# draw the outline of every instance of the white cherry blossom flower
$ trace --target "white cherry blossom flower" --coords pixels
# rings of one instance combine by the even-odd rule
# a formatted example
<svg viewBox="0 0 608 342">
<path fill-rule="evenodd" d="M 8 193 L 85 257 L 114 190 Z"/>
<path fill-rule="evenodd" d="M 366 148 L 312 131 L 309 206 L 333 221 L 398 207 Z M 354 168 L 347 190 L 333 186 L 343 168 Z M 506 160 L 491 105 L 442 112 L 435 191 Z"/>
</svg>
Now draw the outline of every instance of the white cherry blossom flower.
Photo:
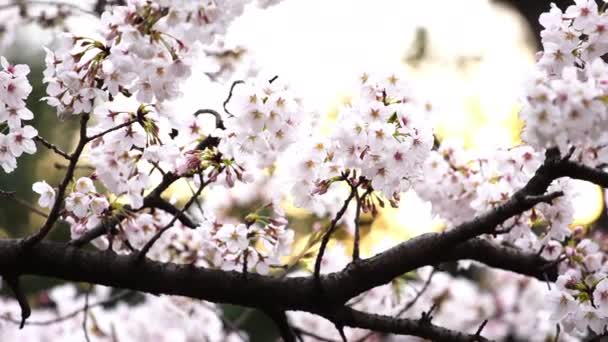
<svg viewBox="0 0 608 342">
<path fill-rule="evenodd" d="M 53 205 L 55 201 L 55 190 L 45 181 L 39 181 L 34 183 L 32 187 L 33 191 L 40 195 L 38 202 L 39 206 L 44 208 L 48 208 L 50 209 Z"/>
</svg>

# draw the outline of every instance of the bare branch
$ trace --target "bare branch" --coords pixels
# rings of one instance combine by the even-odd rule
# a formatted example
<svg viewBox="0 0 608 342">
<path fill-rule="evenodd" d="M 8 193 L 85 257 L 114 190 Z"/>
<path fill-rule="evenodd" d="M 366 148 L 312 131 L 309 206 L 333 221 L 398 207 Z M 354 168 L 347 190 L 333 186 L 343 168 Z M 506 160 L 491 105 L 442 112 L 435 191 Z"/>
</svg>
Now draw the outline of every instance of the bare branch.
<svg viewBox="0 0 608 342">
<path fill-rule="evenodd" d="M 89 137 L 86 138 L 87 142 L 95 140 L 107 134 L 112 132 L 129 126 L 140 121 L 137 119 L 133 119 L 113 127 Z"/>
<path fill-rule="evenodd" d="M 85 307 L 75 310 L 65 315 L 52 319 L 44 321 L 27 321 L 25 325 L 34 325 L 43 326 L 55 324 L 73 318 L 82 312 L 86 310 L 86 305 Z M 108 298 L 92 304 L 88 305 L 89 309 L 105 305 L 114 303 L 135 293 L 135 292 L 128 290 L 123 290 L 115 295 Z M 0 318 L 5 320 L 16 324 L 20 324 L 20 321 L 13 320 L 12 318 L 5 316 L 0 316 Z"/>
<path fill-rule="evenodd" d="M 321 268 L 322 261 L 325 250 L 333 233 L 337 227 L 337 223 L 342 217 L 345 213 L 351 201 L 357 192 L 356 188 L 352 188 L 350 194 L 346 200 L 345 200 L 343 205 L 336 215 L 332 220 L 329 227 L 325 233 L 322 239 L 315 262 L 314 271 L 314 275 L 316 279 L 319 279 Z"/>
<path fill-rule="evenodd" d="M 205 187 L 212 181 L 210 180 L 204 181 L 202 175 L 200 175 L 200 184 L 199 188 L 196 193 L 192 195 L 190 199 L 179 212 L 173 218 L 167 225 L 162 228 L 146 243 L 138 254 L 137 259 L 141 260 L 145 257 L 147 253 L 152 247 L 157 240 L 161 237 L 164 232 L 172 227 L 178 219 L 178 217 L 182 216 L 196 200 L 200 195 Z"/>
<path fill-rule="evenodd" d="M 346 307 L 344 307 L 330 314 L 322 315 L 335 322 L 339 322 L 345 326 L 361 328 L 386 333 L 417 336 L 434 341 L 471 342 L 483 342 L 490 341 L 483 337 L 462 333 L 437 326 L 425 321 L 398 318 L 362 312 Z"/>
<path fill-rule="evenodd" d="M 0 191 L 0 197 L 9 199 L 20 205 L 24 207 L 30 211 L 42 217 L 47 218 L 48 218 L 48 215 L 44 212 L 32 205 L 26 201 L 17 197 L 15 192 L 9 192 L 1 190 Z"/>
<path fill-rule="evenodd" d="M 337 342 L 339 341 L 328 338 L 322 336 L 310 331 L 305 330 L 299 327 L 293 327 L 294 332 L 298 335 L 302 335 L 311 337 L 318 341 L 325 342 Z"/>
<path fill-rule="evenodd" d="M 351 191 L 353 191 L 355 195 L 356 207 L 354 223 L 355 229 L 355 233 L 353 243 L 353 249 L 352 258 L 353 262 L 354 262 L 360 259 L 360 225 L 361 201 L 363 197 L 359 196 L 357 188 L 351 185 Z"/>
<path fill-rule="evenodd" d="M 226 113 L 231 116 L 233 116 L 233 114 L 228 111 L 227 106 L 233 95 L 234 87 L 235 89 L 236 85 L 246 83 L 242 80 L 235 80 L 232 84 L 230 88 L 228 96 L 223 103 L 223 108 Z"/>
<path fill-rule="evenodd" d="M 38 135 L 38 136 L 34 137 L 34 140 L 38 142 L 42 145 L 59 155 L 69 161 L 71 157 L 65 152 L 55 145 L 49 142 L 42 137 Z"/>
<path fill-rule="evenodd" d="M 92 289 L 93 285 L 89 284 L 89 287 L 85 294 L 85 301 L 83 313 L 83 321 L 82 326 L 86 342 L 90 342 L 90 339 L 88 333 L 87 327 L 87 323 L 89 304 L 89 296 Z"/>
</svg>

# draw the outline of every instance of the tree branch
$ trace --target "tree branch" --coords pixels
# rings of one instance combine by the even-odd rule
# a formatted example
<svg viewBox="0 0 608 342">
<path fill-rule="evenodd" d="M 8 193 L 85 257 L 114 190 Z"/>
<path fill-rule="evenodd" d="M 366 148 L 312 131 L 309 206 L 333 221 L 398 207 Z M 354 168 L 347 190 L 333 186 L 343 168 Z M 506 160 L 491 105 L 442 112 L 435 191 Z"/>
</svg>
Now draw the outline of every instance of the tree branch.
<svg viewBox="0 0 608 342">
<path fill-rule="evenodd" d="M 28 239 L 24 240 L 24 247 L 30 247 L 43 240 L 50 231 L 60 215 L 60 211 L 63 206 L 63 202 L 66 190 L 73 177 L 76 166 L 85 147 L 88 141 L 86 135 L 86 130 L 89 117 L 89 113 L 81 114 L 80 123 L 80 134 L 78 143 L 73 153 L 69 157 L 69 164 L 63 180 L 59 186 L 55 200 L 51 210 L 44 224 L 37 233 L 31 235 Z"/>
<path fill-rule="evenodd" d="M 21 310 L 21 320 L 19 326 L 21 330 L 24 327 L 26 320 L 31 314 L 31 309 L 28 302 L 27 298 L 21 286 L 19 277 L 18 273 L 1 273 L 5 275 L 6 282 L 13 292 L 20 306 Z"/>
<path fill-rule="evenodd" d="M 34 137 L 34 140 L 38 142 L 47 148 L 69 161 L 70 160 L 70 156 L 65 152 L 55 145 L 49 142 L 42 137 L 38 135 L 38 136 Z"/>
<path fill-rule="evenodd" d="M 318 314 L 330 319 L 338 326 L 350 326 L 390 333 L 411 334 L 435 340 L 466 341 L 486 340 L 478 336 L 458 333 L 434 325 L 428 320 L 408 320 L 369 314 L 343 307 L 346 301 L 372 288 L 386 283 L 398 276 L 426 265 L 435 265 L 442 262 L 469 259 L 537 278 L 553 280 L 557 277 L 557 262 L 545 260 L 537 254 L 499 245 L 482 239 L 477 236 L 495 232 L 496 228 L 507 219 L 525 212 L 538 203 L 551 201 L 562 194 L 559 192 L 544 194 L 552 181 L 563 176 L 592 181 L 603 186 L 608 185 L 608 174 L 570 161 L 561 157 L 557 150 L 549 149 L 545 161 L 526 185 L 508 200 L 482 215 L 442 233 L 425 234 L 404 242 L 374 257 L 352 263 L 344 270 L 326 275 L 287 278 L 250 274 L 244 283 L 242 273 L 206 269 L 193 266 L 158 262 L 145 258 L 138 262 L 136 255 L 119 255 L 96 250 L 87 250 L 43 240 L 23 252 L 21 240 L 0 240 L 0 274 L 30 274 L 105 285 L 151 293 L 185 296 L 215 302 L 227 303 L 265 310 L 271 302 L 276 311 L 299 310 Z M 158 196 L 178 177 L 167 174 L 151 196 Z M 319 285 L 323 288 L 324 296 L 319 296 Z"/>
<path fill-rule="evenodd" d="M 238 272 L 230 272 L 169 263 L 156 262 L 146 258 L 137 264 L 136 255 L 119 255 L 97 250 L 87 250 L 55 242 L 43 241 L 29 249 L 27 257 L 17 258 L 20 251 L 20 240 L 4 239 L 0 241 L 0 274 L 27 274 L 45 276 L 78 282 L 86 282 L 145 292 L 185 296 L 215 302 L 220 302 L 259 308 L 267 307 L 270 302 L 284 310 L 302 310 L 315 312 L 318 308 L 319 300 L 314 276 L 285 278 L 248 274 L 248 282 L 243 282 L 242 274 Z M 453 260 L 460 258 L 468 258 L 501 266 L 508 270 L 532 273 L 533 263 L 537 261 L 539 270 L 548 262 L 534 254 L 529 254 L 507 247 L 502 247 L 480 240 L 475 240 L 463 244 L 452 250 L 434 250 L 433 255 L 428 262 L 424 259 L 405 264 L 401 274 L 428 264 Z M 359 281 L 349 268 L 339 272 L 320 276 L 320 280 L 328 296 L 322 300 L 326 303 L 341 297 L 341 288 L 353 291 L 349 283 Z M 369 277 L 362 280 L 364 289 L 370 289 L 377 286 L 378 280 Z M 371 259 L 360 260 L 357 268 L 367 269 L 378 263 Z M 400 251 L 406 251 L 416 248 L 415 244 L 406 242 L 394 248 Z M 387 264 L 398 253 L 385 253 L 381 254 Z M 478 253 L 469 252 L 475 248 L 480 248 Z M 422 241 L 422 245 L 428 244 L 428 237 Z M 507 260 L 502 262 L 498 256 Z"/>
<path fill-rule="evenodd" d="M 268 309 L 264 311 L 273 321 L 277 327 L 278 330 L 284 342 L 296 342 L 296 337 L 294 331 L 290 325 L 287 317 L 284 311 Z"/>
<path fill-rule="evenodd" d="M 358 311 L 348 307 L 344 307 L 324 317 L 336 322 L 336 321 L 346 326 L 367 329 L 379 332 L 406 335 L 412 335 L 428 339 L 433 341 L 468 342 L 484 342 L 489 340 L 481 336 L 462 333 L 437 326 L 427 321 L 397 318 Z"/>
</svg>

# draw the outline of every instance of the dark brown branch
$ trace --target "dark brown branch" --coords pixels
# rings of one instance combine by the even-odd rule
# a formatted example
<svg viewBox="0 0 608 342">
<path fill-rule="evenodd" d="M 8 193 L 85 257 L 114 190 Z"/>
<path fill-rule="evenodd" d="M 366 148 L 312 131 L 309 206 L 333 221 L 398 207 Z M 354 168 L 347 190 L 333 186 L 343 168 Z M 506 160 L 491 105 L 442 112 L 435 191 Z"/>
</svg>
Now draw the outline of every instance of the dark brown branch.
<svg viewBox="0 0 608 342">
<path fill-rule="evenodd" d="M 162 198 L 162 193 L 176 181 L 183 177 L 172 172 L 168 172 L 163 175 L 161 182 L 144 198 L 143 208 L 157 208 L 168 212 L 177 216 L 181 223 L 190 228 L 195 228 L 196 224 L 191 221 L 186 215 Z M 107 230 L 104 226 L 99 225 L 86 233 L 82 236 L 70 242 L 71 245 L 78 246 L 83 246 L 95 239 L 103 235 Z M 221 116 L 215 110 L 209 109 L 201 109 L 196 111 L 193 115 L 210 114 L 214 116 L 216 121 L 216 128 L 225 129 Z M 206 148 L 217 146 L 220 140 L 216 137 L 208 136 L 203 141 L 198 144 L 197 149 L 202 151 Z M 111 221 L 112 226 L 116 225 L 126 216 L 120 215 Z"/>
<path fill-rule="evenodd" d="M 242 80 L 237 80 L 233 82 L 230 88 L 228 96 L 223 103 L 223 108 L 227 115 L 233 116 L 233 114 L 228 111 L 227 106 L 233 95 L 234 87 L 235 89 L 236 85 L 246 83 Z"/>
<path fill-rule="evenodd" d="M 440 262 L 462 260 L 468 259 L 477 261 L 494 268 L 507 270 L 524 275 L 533 277 L 543 281 L 546 275 L 550 281 L 556 281 L 558 273 L 558 263 L 547 260 L 534 253 L 525 252 L 519 249 L 511 247 L 498 245 L 484 239 L 476 238 L 461 244 L 447 251 Z"/>
<path fill-rule="evenodd" d="M 318 341 L 323 342 L 337 342 L 339 341 L 328 338 L 322 336 L 310 331 L 308 331 L 298 327 L 293 327 L 294 332 L 298 335 L 302 335 L 311 337 Z"/>
<path fill-rule="evenodd" d="M 333 233 L 337 227 L 337 223 L 342 217 L 345 213 L 351 201 L 356 193 L 357 189 L 353 187 L 350 194 L 346 200 L 345 200 L 343 205 L 332 220 L 327 230 L 323 236 L 318 252 L 314 267 L 314 276 L 318 279 L 320 275 L 323 256 L 330 239 Z"/>
<path fill-rule="evenodd" d="M 481 336 L 481 333 L 487 324 L 488 323 L 488 319 L 485 319 L 480 325 L 477 330 L 475 334 L 475 336 Z"/>
<path fill-rule="evenodd" d="M 156 198 L 149 198 L 144 200 L 144 208 L 154 208 L 162 210 L 168 213 L 173 215 L 185 226 L 193 229 L 197 227 L 197 224 L 192 221 L 184 212 L 173 205 L 164 199 L 155 197 Z"/>
<path fill-rule="evenodd" d="M 397 318 L 401 317 L 403 314 L 413 307 L 425 292 L 428 288 L 435 273 L 436 273 L 435 267 L 425 282 L 420 290 L 416 293 L 415 297 L 406 304 L 395 316 Z M 370 332 L 361 338 L 356 342 L 364 342 L 376 332 L 370 331 Z"/>
<path fill-rule="evenodd" d="M 21 309 L 21 320 L 19 326 L 21 330 L 24 327 L 26 320 L 31 314 L 31 309 L 28 302 L 27 298 L 21 287 L 19 276 L 14 273 L 5 274 L 5 277 L 6 282 L 13 292 L 16 298 Z"/>
<path fill-rule="evenodd" d="M 35 325 L 42 326 L 55 324 L 69 319 L 73 318 L 86 309 L 85 307 L 78 309 L 73 311 L 65 315 L 55 318 L 43 321 L 27 321 L 25 325 Z M 129 290 L 124 290 L 119 292 L 119 293 L 104 300 L 88 305 L 89 309 L 96 307 L 114 303 L 130 295 L 134 294 L 134 292 Z M 16 324 L 20 324 L 20 321 L 13 320 L 9 317 L 0 317 L 0 318 L 5 320 Z"/>
<path fill-rule="evenodd" d="M 434 341 L 469 342 L 481 342 L 490 341 L 483 337 L 462 333 L 437 326 L 429 322 L 424 321 L 398 318 L 362 312 L 346 307 L 344 307 L 328 315 L 323 315 L 327 318 L 335 322 L 339 322 L 345 326 L 361 328 L 386 333 L 417 336 Z"/>
<path fill-rule="evenodd" d="M 165 231 L 169 229 L 173 226 L 180 216 L 185 215 L 185 211 L 193 204 L 200 195 L 204 189 L 211 181 L 211 180 L 204 181 L 202 174 L 200 177 L 200 185 L 198 189 L 195 194 L 193 194 L 189 200 L 180 211 L 179 213 L 175 214 L 171 221 L 157 232 L 150 240 L 146 243 L 138 254 L 138 260 L 142 260 L 146 256 L 147 252 L 151 249 L 154 244 L 162 235 Z"/>
<path fill-rule="evenodd" d="M 185 226 L 193 229 L 198 226 L 183 212 L 165 200 L 159 197 L 158 192 L 153 192 L 144 198 L 142 209 L 153 208 L 162 210 L 173 215 Z M 128 216 L 125 214 L 119 214 L 109 220 L 103 224 L 101 224 L 89 230 L 81 236 L 71 241 L 70 244 L 77 247 L 81 247 L 93 240 L 107 233 L 107 227 L 114 227 Z"/>
<path fill-rule="evenodd" d="M 0 274 L 27 274 L 52 277 L 77 282 L 87 282 L 151 293 L 159 293 L 185 296 L 210 301 L 265 308 L 270 302 L 284 310 L 303 310 L 314 311 L 318 309 L 318 297 L 316 284 L 313 276 L 284 278 L 249 274 L 247 282 L 243 282 L 242 274 L 238 272 L 229 272 L 168 263 L 157 262 L 144 258 L 140 263 L 134 262 L 134 256 L 113 254 L 97 250 L 87 250 L 49 241 L 43 241 L 29 249 L 27 258 L 17 258 L 20 251 L 20 240 L 0 239 Z M 461 245 L 451 253 L 447 250 L 436 250 L 432 252 L 441 256 L 428 257 L 432 263 L 448 261 L 458 258 L 480 258 L 484 263 L 499 255 L 506 260 L 511 260 L 514 264 L 508 266 L 506 261 L 494 260 L 493 263 L 505 266 L 506 270 L 527 271 L 533 260 L 540 260 L 538 267 L 542 267 L 548 262 L 533 254 L 528 254 L 505 247 L 499 247 L 481 240 L 473 240 L 478 242 L 468 242 Z M 347 269 L 340 272 L 319 277 L 328 296 L 323 302 L 329 302 L 341 296 L 341 288 L 351 289 L 348 283 L 361 281 L 370 289 L 376 286 L 377 280 L 370 277 L 358 281 L 351 271 Z M 406 264 L 402 274 L 429 263 L 423 259 Z M 358 267 L 365 269 L 378 263 L 371 259 L 361 260 Z M 397 249 L 405 251 L 418 248 L 413 244 L 402 246 Z M 467 252 L 474 248 L 483 248 L 479 253 Z M 388 253 L 387 257 L 397 255 Z"/>
<path fill-rule="evenodd" d="M 346 301 L 374 287 L 387 283 L 399 275 L 427 265 L 435 265 L 442 262 L 469 259 L 542 279 L 545 273 L 551 281 L 557 276 L 557 264 L 546 260 L 534 253 L 527 253 L 514 248 L 500 246 L 478 238 L 479 234 L 492 234 L 507 219 L 525 212 L 538 203 L 549 202 L 562 193 L 544 194 L 553 180 L 565 176 L 593 181 L 601 185 L 608 184 L 608 175 L 600 171 L 579 165 L 561 157 L 555 149 L 549 149 L 545 161 L 525 187 L 516 192 L 509 200 L 482 215 L 442 233 L 429 233 L 404 242 L 378 255 L 358 262 L 339 272 L 326 275 L 286 278 L 248 274 L 248 282 L 243 282 L 242 274 L 153 261 L 144 258 L 139 262 L 132 256 L 123 256 L 95 250 L 85 250 L 46 241 L 31 246 L 24 258 L 20 240 L 0 240 L 0 274 L 32 274 L 131 289 L 151 293 L 178 295 L 263 309 L 271 302 L 279 310 L 300 310 L 319 314 L 330 319 L 338 326 L 350 326 L 390 333 L 412 334 L 436 340 L 447 338 L 452 341 L 474 341 L 477 336 L 457 333 L 433 325 L 428 319 L 406 320 L 368 314 L 342 307 Z M 156 190 L 158 195 L 175 180 L 168 173 Z M 319 296 L 319 283 L 323 291 L 323 296 Z"/>
<path fill-rule="evenodd" d="M 83 319 L 82 326 L 84 334 L 85 340 L 86 342 L 90 342 L 90 339 L 88 334 L 87 325 L 88 316 L 89 304 L 89 296 L 93 286 L 92 284 L 89 284 L 89 287 L 85 294 L 85 301 L 83 313 Z"/>
<path fill-rule="evenodd" d="M 47 218 L 49 217 L 46 213 L 35 207 L 28 202 L 22 199 L 17 197 L 15 192 L 9 192 L 1 190 L 0 191 L 0 198 L 6 198 L 11 200 L 27 209 L 32 212 L 42 217 Z"/>
<path fill-rule="evenodd" d="M 112 132 L 129 126 L 139 121 L 139 119 L 133 119 L 113 127 L 89 137 L 87 137 L 87 141 L 92 141 L 97 139 L 107 134 Z"/>
<path fill-rule="evenodd" d="M 353 249 L 352 258 L 353 262 L 359 261 L 360 257 L 360 222 L 361 204 L 362 198 L 363 197 L 359 196 L 357 188 L 351 185 L 353 192 L 354 190 L 356 205 L 354 224 L 355 228 L 353 243 Z"/>
<path fill-rule="evenodd" d="M 49 142 L 42 137 L 41 136 L 37 136 L 33 138 L 35 139 L 34 140 L 38 142 L 42 145 L 51 150 L 54 152 L 67 160 L 70 160 L 70 155 L 65 152 L 55 145 Z"/>
<path fill-rule="evenodd" d="M 89 117 L 89 113 L 81 114 L 80 123 L 80 132 L 79 141 L 76 148 L 69 158 L 70 161 L 63 180 L 59 186 L 54 203 L 46 221 L 37 233 L 24 240 L 24 247 L 30 247 L 44 239 L 51 230 L 53 226 L 59 217 L 65 195 L 66 190 L 73 177 L 76 166 L 85 147 L 88 141 L 86 135 L 86 130 Z"/>
</svg>

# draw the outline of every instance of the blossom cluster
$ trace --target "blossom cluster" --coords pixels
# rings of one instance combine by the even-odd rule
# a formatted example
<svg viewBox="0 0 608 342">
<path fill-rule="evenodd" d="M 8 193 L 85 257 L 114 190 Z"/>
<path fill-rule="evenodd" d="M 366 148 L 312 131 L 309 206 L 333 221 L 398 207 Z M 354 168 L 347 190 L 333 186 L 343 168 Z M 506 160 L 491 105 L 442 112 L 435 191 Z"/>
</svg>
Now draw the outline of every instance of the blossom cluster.
<svg viewBox="0 0 608 342">
<path fill-rule="evenodd" d="M 226 129 L 223 133 L 219 149 L 224 156 L 234 158 L 238 163 L 246 165 L 250 168 L 269 168 L 289 146 L 295 143 L 304 141 L 311 132 L 312 121 L 288 85 L 279 78 L 268 80 L 259 78 L 250 80 L 241 84 L 235 84 L 234 95 L 230 102 L 232 115 L 226 118 L 225 123 Z"/>
<path fill-rule="evenodd" d="M 245 1 L 134 1 L 128 1 L 127 6 L 115 6 L 101 15 L 100 37 L 92 38 L 66 34 L 61 39 L 55 52 L 47 49 L 45 76 L 44 80 L 47 84 L 47 102 L 57 108 L 59 115 L 87 113 L 91 111 L 95 99 L 111 100 L 118 95 L 133 96 L 140 102 L 153 103 L 176 98 L 180 93 L 179 84 L 191 74 L 190 59 L 198 51 L 199 43 L 211 43 L 218 33 L 222 33 L 230 22 L 242 12 Z"/>
<path fill-rule="evenodd" d="M 71 232 L 72 238 L 78 238 L 87 230 L 101 224 L 103 218 L 107 213 L 106 211 L 110 208 L 110 204 L 106 197 L 97 192 L 92 179 L 87 177 L 81 177 L 74 183 L 74 191 L 69 194 L 65 199 L 66 220 L 71 224 Z"/>
<path fill-rule="evenodd" d="M 294 148 L 283 163 L 291 166 L 288 177 L 291 182 L 291 192 L 297 204 L 306 207 L 313 206 L 317 194 L 324 194 L 335 181 L 343 180 L 346 174 L 355 178 L 360 177 L 372 188 L 391 200 L 398 199 L 399 195 L 410 187 L 411 182 L 420 175 L 422 162 L 429 156 L 434 140 L 430 116 L 431 107 L 413 92 L 409 83 L 394 74 L 386 75 L 362 74 L 359 93 L 349 104 L 341 108 L 336 124 L 336 129 L 328 136 L 315 135 Z"/>
<path fill-rule="evenodd" d="M 268 205 L 257 212 L 245 216 L 244 223 L 240 223 L 231 217 L 217 217 L 210 211 L 205 210 L 205 215 L 195 217 L 200 226 L 192 228 L 186 226 L 178 220 L 173 220 L 174 216 L 162 210 L 146 211 L 130 214 L 120 223 L 119 228 L 113 235 L 111 241 L 105 236 L 96 239 L 92 243 L 100 249 L 106 249 L 111 242 L 114 251 L 123 254 L 128 254 L 141 249 L 161 230 L 170 224 L 171 229 L 161 236 L 146 256 L 154 260 L 229 270 L 242 271 L 246 268 L 247 272 L 266 274 L 270 273 L 270 268 L 282 265 L 282 258 L 290 255 L 295 232 L 287 227 L 288 223 L 284 213 L 278 208 L 271 209 Z M 99 218 L 108 212 L 97 210 L 99 214 L 86 216 L 82 218 L 75 217 L 67 220 L 71 225 L 72 237 L 76 238 L 99 223 Z M 83 200 L 83 190 L 71 194 L 66 200 L 66 207 L 73 202 L 72 197 L 80 198 L 79 209 L 92 211 L 102 208 L 108 208 L 106 199 L 88 191 L 90 199 Z M 103 202 L 104 206 L 93 207 L 93 201 Z"/>
<path fill-rule="evenodd" d="M 565 331 L 581 335 L 585 334 L 589 329 L 597 334 L 602 334 L 607 327 L 608 317 L 608 262 L 604 251 L 593 241 L 589 239 L 582 239 L 578 243 L 574 240 L 564 246 L 554 246 L 554 253 L 561 254 L 566 258 L 560 265 L 560 274 L 551 292 L 547 297 L 551 305 L 552 312 L 551 319 L 560 322 Z"/>
<path fill-rule="evenodd" d="M 519 117 L 524 121 L 525 127 L 522 133 L 522 139 L 539 150 L 551 146 L 558 146 L 564 153 L 572 146 L 577 147 L 573 158 L 590 165 L 600 165 L 605 163 L 607 159 L 606 144 L 608 137 L 605 131 L 607 124 L 606 100 L 608 93 L 608 66 L 600 57 L 608 52 L 608 13 L 599 11 L 596 2 L 592 0 L 580 0 L 567 8 L 565 13 L 553 3 L 550 11 L 540 16 L 540 23 L 544 28 L 541 34 L 543 47 L 533 75 L 525 86 L 522 110 Z"/>
<path fill-rule="evenodd" d="M 213 219 L 204 220 L 199 228 L 204 240 L 209 246 L 209 252 L 213 257 L 215 266 L 225 270 L 248 271 L 254 270 L 258 273 L 268 274 L 271 266 L 281 266 L 281 258 L 290 254 L 295 232 L 287 227 L 287 221 L 282 212 L 277 209 L 273 215 L 269 216 L 254 213 L 248 216 L 245 223 L 234 224 L 230 223 L 220 223 Z"/>
<path fill-rule="evenodd" d="M 600 57 L 608 51 L 608 14 L 600 11 L 594 1 L 578 0 L 564 12 L 555 6 L 541 17 L 543 50 L 539 57 L 535 75 L 526 86 L 521 117 L 526 125 L 522 135 L 526 145 L 475 154 L 448 140 L 436 146 L 432 122 L 432 107 L 415 92 L 412 85 L 396 74 L 362 75 L 357 94 L 340 109 L 333 131 L 321 135 L 318 115 L 309 111 L 282 78 L 250 79 L 232 86 L 225 116 L 209 109 L 194 113 L 172 113 L 163 105 L 180 97 L 179 85 L 190 76 L 193 59 L 201 56 L 200 44 L 210 44 L 242 10 L 246 1 L 131 0 L 102 14 L 100 37 L 63 36 L 56 51 L 46 50 L 47 103 L 57 108 L 59 115 L 87 113 L 94 123 L 86 127 L 84 160 L 94 169 L 90 175 L 79 178 L 67 188 L 61 217 L 71 225 L 72 239 L 120 215 L 120 223 L 92 243 L 124 255 L 140 250 L 169 227 L 152 246 L 147 256 L 155 260 L 203 267 L 267 274 L 290 253 L 295 235 L 279 205 L 291 195 L 297 206 L 308 208 L 319 216 L 331 216 L 340 210 L 349 190 L 368 195 L 375 191 L 396 206 L 401 194 L 413 187 L 447 222 L 448 229 L 504 203 L 528 182 L 541 163 L 543 149 L 557 145 L 564 152 L 575 146 L 573 158 L 592 166 L 608 163 L 607 105 L 608 101 L 608 66 Z M 559 278 L 550 293 L 541 282 L 498 271 L 484 271 L 488 279 L 478 283 L 439 272 L 426 284 L 429 273 L 426 269 L 366 292 L 351 303 L 355 309 L 417 319 L 432 306 L 434 323 L 473 334 L 484 319 L 490 320 L 483 334 L 498 339 L 511 335 L 543 341 L 552 336 L 555 321 L 565 328 L 560 340 L 572 340 L 590 330 L 601 334 L 608 319 L 608 261 L 602 248 L 572 231 L 574 182 L 561 179 L 549 186 L 548 192 L 561 191 L 565 194 L 514 217 L 495 228 L 496 237 L 484 237 L 538 254 L 559 264 Z M 184 299 L 147 297 L 145 303 L 132 309 L 132 318 L 115 333 L 108 312 L 123 318 L 128 314 L 125 306 L 95 311 L 95 328 L 101 339 L 144 340 L 168 335 L 172 339 L 228 340 L 234 336 L 224 334 L 215 308 Z M 10 133 L 0 133 L 0 167 L 12 172 L 21 153 L 35 153 L 36 130 L 21 123 L 34 117 L 23 102 L 31 90 L 26 66 L 12 66 L 2 57 L 0 76 L 0 127 Z M 195 223 L 189 227 L 171 212 L 144 206 L 145 193 L 159 176 L 171 173 L 200 188 L 207 185 L 206 204 L 181 213 Z M 253 202 L 271 203 L 239 219 L 219 213 L 208 206 L 240 207 L 241 202 L 229 200 L 234 193 Z M 349 261 L 344 247 L 336 242 L 321 261 L 323 272 L 342 270 Z M 322 319 L 305 313 L 288 313 L 294 326 L 313 331 L 332 331 Z M 55 190 L 44 181 L 33 184 L 42 208 L 57 207 Z M 66 337 L 81 331 L 69 324 L 65 328 L 43 332 Z M 347 328 L 348 339 L 359 339 L 370 332 Z M 352 203 L 341 219 L 352 226 L 355 213 Z M 167 321 L 150 328 L 150 313 Z M 421 297 L 411 286 L 426 289 Z M 166 309 L 169 301 L 180 315 Z M 550 298 L 551 308 L 545 308 L 544 298 Z M 68 304 L 75 297 L 60 299 Z"/>
<path fill-rule="evenodd" d="M 358 97 L 348 106 L 341 109 L 337 123 L 338 130 L 331 137 L 333 145 L 331 162 L 337 164 L 344 170 L 352 170 L 369 180 L 374 189 L 381 192 L 388 198 L 394 198 L 409 189 L 410 182 L 420 174 L 421 166 L 433 147 L 434 137 L 430 117 L 431 105 L 420 100 L 406 80 L 395 75 L 376 75 L 362 74 L 361 79 L 361 88 Z"/>
<path fill-rule="evenodd" d="M 3 68 L 0 72 L 0 165 L 6 173 L 12 172 L 17 166 L 17 160 L 23 153 L 32 154 L 36 152 L 36 147 L 33 140 L 38 134 L 37 130 L 31 126 L 27 125 L 23 126 L 21 121 L 33 119 L 33 113 L 26 107 L 25 100 L 31 92 L 32 88 L 27 78 L 30 71 L 29 65 L 13 65 L 9 63 L 5 57 L 0 57 L 0 64 Z M 8 134 L 4 133 L 8 130 Z"/>
<path fill-rule="evenodd" d="M 89 136 L 103 135 L 92 141 L 88 155 L 89 163 L 94 167 L 96 177 L 102 182 L 105 188 L 117 196 L 123 196 L 128 204 L 137 209 L 143 205 L 143 191 L 149 184 L 149 162 L 162 162 L 157 158 L 159 153 L 163 156 L 162 160 L 170 160 L 178 155 L 177 148 L 169 138 L 168 125 L 162 125 L 167 120 L 161 118 L 152 107 L 129 105 L 121 106 L 122 111 L 114 108 L 117 106 L 107 105 L 95 107 L 93 115 L 98 124 L 87 129 Z M 125 126 L 105 134 L 101 133 L 121 126 Z M 166 140 L 167 144 L 162 145 L 158 142 Z M 123 110 L 128 107 L 132 110 Z"/>
<path fill-rule="evenodd" d="M 525 145 L 492 151 L 491 155 L 476 154 L 465 150 L 458 142 L 448 140 L 441 143 L 437 151 L 431 152 L 431 156 L 424 165 L 425 180 L 415 184 L 415 188 L 423 199 L 431 201 L 434 210 L 447 221 L 448 227 L 455 226 L 474 216 L 488 211 L 507 200 L 527 183 L 541 163 L 541 156 L 529 146 Z M 540 203 L 533 209 L 511 218 L 496 229 L 502 233 L 499 239 L 515 244 L 527 250 L 538 250 L 552 240 L 563 241 L 570 233 L 569 225 L 573 220 L 573 209 L 571 201 L 573 194 L 573 186 L 569 180 L 559 180 L 549 187 L 548 191 L 563 191 L 565 195 L 555 199 L 550 203 Z"/>
</svg>

